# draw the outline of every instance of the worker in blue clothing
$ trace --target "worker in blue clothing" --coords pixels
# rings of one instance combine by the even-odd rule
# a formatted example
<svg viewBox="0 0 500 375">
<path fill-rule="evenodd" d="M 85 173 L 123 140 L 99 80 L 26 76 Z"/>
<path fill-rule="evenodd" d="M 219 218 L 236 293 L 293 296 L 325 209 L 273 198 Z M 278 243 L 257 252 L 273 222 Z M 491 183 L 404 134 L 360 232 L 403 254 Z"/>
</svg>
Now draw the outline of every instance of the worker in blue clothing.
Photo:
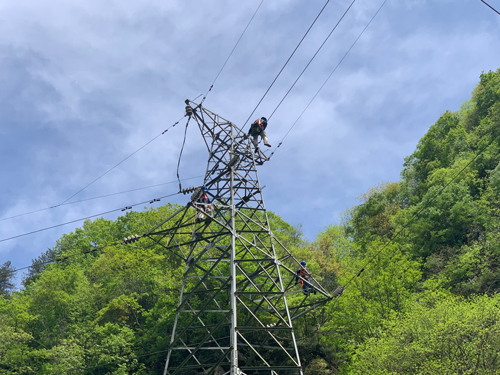
<svg viewBox="0 0 500 375">
<path fill-rule="evenodd" d="M 199 222 L 205 219 L 205 214 L 209 215 L 207 216 L 212 216 L 214 207 L 209 198 L 207 194 L 208 190 L 206 186 L 202 186 L 201 190 L 202 192 L 195 204 L 199 209 L 197 213 L 196 223 L 197 222 Z"/>
<path fill-rule="evenodd" d="M 272 146 L 268 143 L 268 139 L 265 130 L 267 127 L 267 119 L 264 117 L 261 118 L 256 120 L 252 123 L 250 128 L 248 132 L 248 134 L 252 136 L 253 138 L 252 140 L 255 148 L 257 148 L 258 144 L 258 138 L 260 134 L 260 136 L 266 146 L 270 147 Z"/>
<path fill-rule="evenodd" d="M 316 295 L 316 291 L 313 285 L 313 283 L 312 276 L 307 267 L 307 265 L 305 261 L 301 261 L 300 264 L 300 268 L 296 271 L 296 275 L 295 284 L 295 286 L 298 282 L 300 280 L 303 291 L 306 296 L 309 295 L 310 291 L 312 291 Z"/>
</svg>

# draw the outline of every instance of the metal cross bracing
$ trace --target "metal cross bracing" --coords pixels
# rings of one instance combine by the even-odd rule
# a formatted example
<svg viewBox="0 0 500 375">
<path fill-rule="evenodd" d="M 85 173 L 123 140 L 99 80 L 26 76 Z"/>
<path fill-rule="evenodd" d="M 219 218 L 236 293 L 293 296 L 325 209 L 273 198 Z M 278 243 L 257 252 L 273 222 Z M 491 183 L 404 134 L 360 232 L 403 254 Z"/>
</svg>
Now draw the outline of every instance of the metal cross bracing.
<svg viewBox="0 0 500 375">
<path fill-rule="evenodd" d="M 193 191 L 190 202 L 145 235 L 168 251 L 176 253 L 186 264 L 163 375 L 191 374 L 220 375 L 295 375 L 303 373 L 293 327 L 294 320 L 331 299 L 327 291 L 312 278 L 303 281 L 316 291 L 305 296 L 300 288 L 294 285 L 299 262 L 271 231 L 256 167 L 268 160 L 260 150 L 255 151 L 252 143 L 245 133 L 234 124 L 196 103 L 186 100 L 186 111 L 191 120 L 197 123 L 209 151 L 209 159 L 204 181 L 212 206 L 196 203 L 201 193 L 199 188 L 188 190 Z"/>
</svg>

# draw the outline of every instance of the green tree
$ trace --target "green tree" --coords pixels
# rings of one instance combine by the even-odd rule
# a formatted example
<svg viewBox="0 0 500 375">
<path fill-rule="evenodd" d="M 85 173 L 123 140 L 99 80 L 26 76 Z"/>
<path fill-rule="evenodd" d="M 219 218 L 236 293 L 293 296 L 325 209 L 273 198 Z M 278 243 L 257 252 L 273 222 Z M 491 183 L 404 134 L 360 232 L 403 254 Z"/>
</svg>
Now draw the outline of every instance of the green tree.
<svg viewBox="0 0 500 375">
<path fill-rule="evenodd" d="M 47 265 L 53 263 L 55 260 L 55 252 L 50 248 L 45 252 L 38 257 L 32 260 L 32 263 L 28 271 L 24 276 L 22 283 L 25 286 L 27 286 L 38 278 L 42 271 L 46 269 Z"/>
<path fill-rule="evenodd" d="M 13 280 L 15 274 L 15 270 L 11 265 L 11 261 L 6 261 L 0 268 L 0 295 L 4 297 L 8 297 L 15 287 Z"/>
<path fill-rule="evenodd" d="M 385 328 L 378 336 L 366 340 L 356 352 L 349 370 L 349 374 L 434 374 L 497 374 L 500 370 L 500 360 L 497 349 L 500 345 L 500 311 L 498 307 L 500 297 L 479 296 L 467 301 L 453 296 L 449 296 L 430 304 L 418 299 L 408 308 L 407 312 L 399 317 L 395 316 L 385 322 Z"/>
</svg>

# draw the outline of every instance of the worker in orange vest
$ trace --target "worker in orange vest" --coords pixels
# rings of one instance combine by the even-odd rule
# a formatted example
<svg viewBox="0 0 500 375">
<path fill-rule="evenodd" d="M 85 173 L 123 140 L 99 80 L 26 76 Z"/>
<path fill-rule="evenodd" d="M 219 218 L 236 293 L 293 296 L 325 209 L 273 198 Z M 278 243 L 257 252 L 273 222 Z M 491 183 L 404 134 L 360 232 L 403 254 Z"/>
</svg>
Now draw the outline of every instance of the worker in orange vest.
<svg viewBox="0 0 500 375">
<path fill-rule="evenodd" d="M 198 200 L 196 201 L 195 205 L 200 208 L 200 211 L 198 211 L 196 221 L 197 222 L 203 221 L 205 218 L 205 214 L 209 215 L 207 216 L 212 216 L 214 207 L 209 198 L 207 194 L 207 190 L 208 190 L 206 186 L 202 186 L 201 191 L 202 189 L 202 193 Z"/>
<path fill-rule="evenodd" d="M 301 267 L 296 272 L 296 276 L 295 285 L 297 284 L 299 280 L 300 280 L 303 291 L 306 296 L 309 295 L 310 290 L 311 291 L 315 294 L 316 294 L 316 290 L 314 288 L 313 283 L 312 276 L 307 267 L 307 265 L 305 261 L 301 261 L 300 264 Z"/>
</svg>

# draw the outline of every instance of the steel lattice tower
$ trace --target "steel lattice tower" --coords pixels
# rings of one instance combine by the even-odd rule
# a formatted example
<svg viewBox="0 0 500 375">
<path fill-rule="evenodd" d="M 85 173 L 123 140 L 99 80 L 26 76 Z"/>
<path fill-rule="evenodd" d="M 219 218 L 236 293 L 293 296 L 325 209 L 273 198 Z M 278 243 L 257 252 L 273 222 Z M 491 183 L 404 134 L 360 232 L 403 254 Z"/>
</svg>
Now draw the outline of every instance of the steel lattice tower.
<svg viewBox="0 0 500 375">
<path fill-rule="evenodd" d="M 208 164 L 204 180 L 208 195 L 215 205 L 213 212 L 202 220 L 197 219 L 197 214 L 203 211 L 203 206 L 195 204 L 202 191 L 195 189 L 188 204 L 145 235 L 166 249 L 181 254 L 185 264 L 183 281 L 165 366 L 164 375 L 190 374 L 221 375 L 298 375 L 303 373 L 293 327 L 293 320 L 332 299 L 327 291 L 312 278 L 305 282 L 316 289 L 316 294 L 304 295 L 299 287 L 294 287 L 296 271 L 300 264 L 271 231 L 256 168 L 267 160 L 262 153 L 255 154 L 253 145 L 244 132 L 231 122 L 187 99 L 187 115 L 197 123 L 209 152 Z"/>
</svg>

